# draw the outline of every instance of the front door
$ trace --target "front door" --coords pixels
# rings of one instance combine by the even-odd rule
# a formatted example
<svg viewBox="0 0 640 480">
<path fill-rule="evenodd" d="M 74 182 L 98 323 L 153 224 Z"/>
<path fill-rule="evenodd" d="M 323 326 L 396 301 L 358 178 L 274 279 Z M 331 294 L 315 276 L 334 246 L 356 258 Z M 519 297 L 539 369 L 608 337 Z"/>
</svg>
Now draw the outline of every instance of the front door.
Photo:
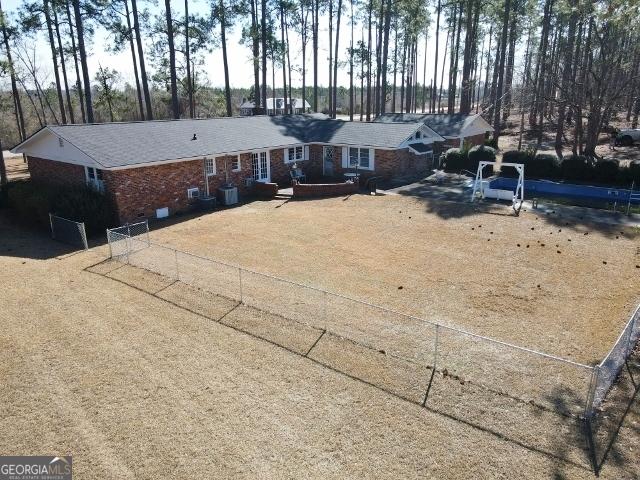
<svg viewBox="0 0 640 480">
<path fill-rule="evenodd" d="M 333 176 L 334 172 L 334 147 L 330 146 L 323 146 L 323 176 Z"/>
<path fill-rule="evenodd" d="M 255 181 L 266 183 L 270 182 L 270 161 L 268 151 L 263 151 L 259 152 L 252 153 L 252 159 L 253 177 Z"/>
</svg>

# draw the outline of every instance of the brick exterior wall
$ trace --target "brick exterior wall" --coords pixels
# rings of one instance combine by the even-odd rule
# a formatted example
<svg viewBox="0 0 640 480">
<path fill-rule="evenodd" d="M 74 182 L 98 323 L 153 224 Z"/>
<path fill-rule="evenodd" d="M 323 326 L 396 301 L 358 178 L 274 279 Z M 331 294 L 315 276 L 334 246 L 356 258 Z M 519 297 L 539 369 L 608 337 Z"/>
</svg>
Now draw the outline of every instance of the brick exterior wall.
<svg viewBox="0 0 640 480">
<path fill-rule="evenodd" d="M 368 178 L 374 176 L 380 176 L 387 179 L 396 176 L 427 173 L 432 166 L 425 155 L 416 155 L 407 148 L 398 150 L 388 150 L 376 149 L 374 155 L 374 170 L 358 170 L 362 178 Z M 342 168 L 342 161 L 343 149 L 340 147 L 335 147 L 334 156 L 334 176 L 341 176 L 348 171 L 354 171 L 354 168 Z"/>
<path fill-rule="evenodd" d="M 358 192 L 359 188 L 357 183 L 350 182 L 348 183 L 326 184 L 319 184 L 315 183 L 311 184 L 297 184 L 293 185 L 293 198 L 309 198 L 316 197 L 339 196 L 352 194 Z"/>
<path fill-rule="evenodd" d="M 105 191 L 114 199 L 120 221 L 125 222 L 145 217 L 155 217 L 156 209 L 168 207 L 170 215 L 187 210 L 191 203 L 188 198 L 187 189 L 197 187 L 204 192 L 204 168 L 202 160 L 196 160 L 152 166 L 109 171 L 104 171 Z"/>
<path fill-rule="evenodd" d="M 86 183 L 85 170 L 83 166 L 55 161 L 34 157 L 28 157 L 28 167 L 31 179 L 36 183 L 55 185 L 71 185 L 82 184 Z"/>
</svg>

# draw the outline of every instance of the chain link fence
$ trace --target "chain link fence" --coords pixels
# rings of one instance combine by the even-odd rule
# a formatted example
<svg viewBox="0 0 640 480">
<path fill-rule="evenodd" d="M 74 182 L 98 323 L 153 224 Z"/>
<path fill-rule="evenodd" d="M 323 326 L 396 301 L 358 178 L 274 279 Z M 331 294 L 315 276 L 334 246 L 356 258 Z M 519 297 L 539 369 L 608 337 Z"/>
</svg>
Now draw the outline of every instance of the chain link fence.
<svg viewBox="0 0 640 480">
<path fill-rule="evenodd" d="M 131 253 L 150 246 L 148 221 L 145 221 L 123 225 L 115 228 L 106 230 L 107 238 L 110 250 L 110 257 L 116 259 L 120 259 L 127 256 Z"/>
<path fill-rule="evenodd" d="M 51 232 L 52 238 L 61 242 L 76 246 L 86 250 L 88 249 L 87 237 L 84 223 L 74 221 L 49 213 Z"/>
<path fill-rule="evenodd" d="M 320 362 L 333 366 L 327 355 L 345 355 L 343 351 L 322 346 L 322 335 L 329 335 L 349 342 L 368 352 L 381 353 L 412 366 L 418 377 L 410 388 L 414 392 L 420 390 L 419 398 L 423 405 L 447 397 L 447 404 L 461 411 L 469 407 L 463 402 L 452 402 L 454 394 L 443 377 L 480 387 L 488 394 L 471 402 L 476 405 L 500 395 L 536 405 L 546 410 L 583 420 L 588 434 L 598 417 L 599 409 L 640 337 L 640 305 L 635 311 L 611 351 L 599 365 L 591 366 L 497 340 L 314 287 L 153 243 L 149 240 L 148 225 L 144 222 L 107 231 L 112 258 L 164 278 L 163 290 L 182 285 L 198 291 L 198 303 L 211 306 L 217 299 L 224 298 L 230 304 L 255 309 L 269 315 L 267 324 L 261 326 L 261 334 L 269 338 L 269 330 L 283 327 L 280 319 L 286 319 L 288 328 L 299 333 L 308 330 L 320 335 L 306 352 L 306 356 L 317 354 Z M 393 377 L 394 371 L 385 371 L 384 376 Z M 353 366 L 359 362 L 347 359 Z M 590 445 L 590 451 L 595 452 L 595 446 Z"/>
</svg>

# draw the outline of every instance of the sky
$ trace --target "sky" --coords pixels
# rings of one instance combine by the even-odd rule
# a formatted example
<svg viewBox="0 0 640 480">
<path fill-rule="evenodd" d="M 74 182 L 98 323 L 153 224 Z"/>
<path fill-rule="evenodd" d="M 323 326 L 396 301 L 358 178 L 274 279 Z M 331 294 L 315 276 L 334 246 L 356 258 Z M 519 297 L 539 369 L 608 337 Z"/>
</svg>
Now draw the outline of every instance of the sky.
<svg viewBox="0 0 640 480">
<path fill-rule="evenodd" d="M 117 54 L 106 51 L 104 47 L 112 42 L 104 28 L 98 27 L 93 41 L 88 46 L 90 55 L 88 62 L 92 78 L 99 66 L 112 68 L 121 73 L 124 82 L 134 84 L 133 67 L 129 49 Z M 253 82 L 253 71 L 249 47 L 241 44 L 241 27 L 239 23 L 231 32 L 227 32 L 227 40 L 231 87 L 249 87 Z M 329 80 L 328 59 L 328 15 L 321 19 L 319 38 L 319 85 L 327 85 Z M 221 50 L 219 47 L 206 55 L 204 69 L 211 85 L 215 87 L 224 87 L 224 81 Z M 47 38 L 43 31 L 36 40 L 36 54 L 43 73 L 49 75 L 49 81 L 53 81 L 53 72 Z M 346 50 L 350 43 L 349 2 L 343 2 L 347 7 L 342 16 L 340 36 L 340 61 L 348 62 Z M 427 60 L 426 71 L 427 85 L 431 80 L 433 74 L 435 47 L 434 35 L 435 29 L 435 13 L 431 12 L 433 20 L 427 43 Z M 292 65 L 301 65 L 301 43 L 298 35 L 289 30 L 289 47 Z M 208 10 L 208 0 L 189 0 L 190 13 L 205 14 Z M 15 13 L 23 2 L 16 0 L 3 0 L 2 5 L 11 18 L 15 18 Z M 422 83 L 424 68 L 424 38 L 420 41 L 418 56 L 418 81 Z M 338 84 L 347 87 L 349 83 L 348 63 L 338 68 Z M 309 38 L 307 49 L 307 85 L 312 83 L 311 42 Z M 154 6 L 138 1 L 139 9 L 148 6 L 152 13 L 164 15 L 164 1 Z M 174 2 L 172 2 L 172 13 L 175 18 L 184 14 L 184 1 Z M 442 53 L 446 39 L 446 32 L 440 32 L 440 55 L 438 78 L 442 68 Z M 367 31 L 360 25 L 354 25 L 354 42 Z M 301 86 L 301 72 L 292 72 L 294 86 Z M 282 87 L 282 73 L 276 69 L 276 87 Z M 154 69 L 147 54 L 145 58 L 149 77 Z M 271 64 L 269 64 L 268 77 L 271 84 Z M 389 54 L 393 54 L 391 44 Z M 72 62 L 67 68 L 71 70 Z"/>
</svg>

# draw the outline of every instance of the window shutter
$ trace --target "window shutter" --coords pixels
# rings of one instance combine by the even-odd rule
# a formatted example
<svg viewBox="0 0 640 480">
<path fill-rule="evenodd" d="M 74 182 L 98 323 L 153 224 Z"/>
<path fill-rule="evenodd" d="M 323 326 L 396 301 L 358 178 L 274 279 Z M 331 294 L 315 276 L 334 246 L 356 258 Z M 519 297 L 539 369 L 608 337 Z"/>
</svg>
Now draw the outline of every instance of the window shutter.
<svg viewBox="0 0 640 480">
<path fill-rule="evenodd" d="M 306 145 L 304 147 L 304 160 L 309 160 L 309 147 L 310 146 Z"/>
<path fill-rule="evenodd" d="M 342 167 L 345 168 L 349 168 L 349 152 L 348 147 L 342 147 Z"/>
<path fill-rule="evenodd" d="M 283 155 L 284 161 L 286 163 L 290 162 L 289 161 L 289 149 L 285 147 Z"/>
<path fill-rule="evenodd" d="M 374 148 L 370 148 L 369 151 L 369 169 L 371 170 L 375 170 L 374 163 L 375 150 Z"/>
</svg>

